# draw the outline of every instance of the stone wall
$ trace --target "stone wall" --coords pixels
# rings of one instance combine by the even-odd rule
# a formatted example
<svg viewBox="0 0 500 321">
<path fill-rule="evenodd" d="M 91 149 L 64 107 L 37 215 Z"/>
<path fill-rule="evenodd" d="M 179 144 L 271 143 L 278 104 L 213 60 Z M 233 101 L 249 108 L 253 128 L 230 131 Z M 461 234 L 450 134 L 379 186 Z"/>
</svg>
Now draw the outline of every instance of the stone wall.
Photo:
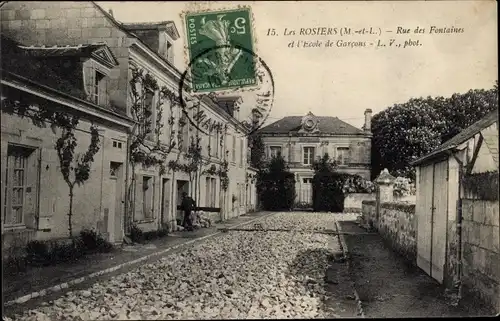
<svg viewBox="0 0 500 321">
<path fill-rule="evenodd" d="M 487 304 L 497 313 L 500 309 L 500 245 L 499 234 L 500 230 L 499 223 L 499 205 L 498 201 L 489 201 L 464 199 L 462 202 L 463 223 L 462 240 L 463 248 L 462 265 L 463 269 L 462 276 L 463 294 L 467 296 L 479 299 Z"/>
<path fill-rule="evenodd" d="M 364 201 L 371 200 L 375 200 L 375 194 L 373 193 L 367 194 L 369 193 L 351 193 L 346 196 L 344 200 L 344 212 L 357 213 L 361 213 L 362 211 L 362 202 Z"/>
<path fill-rule="evenodd" d="M 128 35 L 124 32 L 90 1 L 73 2 L 67 1 L 44 1 L 39 2 L 9 1 L 0 8 L 2 33 L 6 36 L 28 46 L 32 45 L 59 46 L 98 43 L 105 42 L 120 64 L 112 69 L 108 81 L 108 94 L 115 99 L 115 110 L 125 114 L 128 82 L 128 64 L 129 60 Z"/>
<path fill-rule="evenodd" d="M 362 217 L 361 222 L 366 227 L 376 229 L 388 244 L 396 251 L 408 259 L 412 263 L 416 263 L 416 229 L 415 204 L 393 202 L 380 204 L 379 213 L 377 217 L 377 206 L 376 201 L 362 201 Z"/>
</svg>

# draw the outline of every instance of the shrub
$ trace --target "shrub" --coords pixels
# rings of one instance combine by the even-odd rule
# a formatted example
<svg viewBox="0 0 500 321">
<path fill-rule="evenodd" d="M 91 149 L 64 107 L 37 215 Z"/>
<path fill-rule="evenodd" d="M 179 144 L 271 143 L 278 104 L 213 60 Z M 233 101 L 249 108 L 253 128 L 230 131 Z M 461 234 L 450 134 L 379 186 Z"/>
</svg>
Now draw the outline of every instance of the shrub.
<svg viewBox="0 0 500 321">
<path fill-rule="evenodd" d="M 374 183 L 370 181 L 365 179 L 358 175 L 351 175 L 351 176 L 347 178 L 343 186 L 343 191 L 345 194 L 352 193 L 373 193 L 375 190 L 375 185 Z"/>
<path fill-rule="evenodd" d="M 259 198 L 263 208 L 266 210 L 288 210 L 293 207 L 295 198 L 295 177 L 293 173 L 291 173 L 283 158 L 280 156 L 272 159 L 265 170 L 259 172 L 257 179 L 257 187 Z"/>
<path fill-rule="evenodd" d="M 81 244 L 84 251 L 93 252 L 97 251 L 98 252 L 110 252 L 113 248 L 112 244 L 103 238 L 101 234 L 98 233 L 94 230 L 89 229 L 85 229 L 80 232 L 79 240 Z"/>
<path fill-rule="evenodd" d="M 322 173 L 316 173 L 313 178 L 312 186 L 313 194 L 313 205 L 314 211 L 319 211 L 342 212 L 344 205 L 344 200 L 345 196 L 343 190 L 344 183 L 349 176 L 348 174 L 333 172 L 324 172 Z"/>
<path fill-rule="evenodd" d="M 395 181 L 394 182 L 394 186 L 393 195 L 396 196 L 402 196 L 415 195 L 416 191 L 415 186 L 408 178 L 402 177 L 397 177 Z"/>
<path fill-rule="evenodd" d="M 295 203 L 294 208 L 299 209 L 308 209 L 314 207 L 308 202 L 306 202 L 302 201 L 304 202 L 299 202 Z"/>
<path fill-rule="evenodd" d="M 50 261 L 50 255 L 49 248 L 47 243 L 35 240 L 36 241 L 30 241 L 26 246 L 26 260 L 29 265 L 33 265 L 35 266 L 48 264 L 46 263 Z"/>
<path fill-rule="evenodd" d="M 130 233 L 130 239 L 133 241 L 131 242 L 139 243 L 143 241 L 144 239 L 143 231 L 136 225 L 134 225 L 136 224 L 132 225 Z"/>
</svg>

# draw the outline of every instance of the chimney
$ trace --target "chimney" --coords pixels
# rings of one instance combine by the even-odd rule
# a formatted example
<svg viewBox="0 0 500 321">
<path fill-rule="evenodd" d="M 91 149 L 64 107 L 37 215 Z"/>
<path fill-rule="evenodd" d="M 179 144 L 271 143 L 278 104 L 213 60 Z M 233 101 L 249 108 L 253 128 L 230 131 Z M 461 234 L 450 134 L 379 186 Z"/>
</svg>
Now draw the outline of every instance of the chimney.
<svg viewBox="0 0 500 321">
<path fill-rule="evenodd" d="M 365 117 L 365 122 L 363 127 L 364 131 L 369 132 L 371 132 L 371 126 L 372 110 L 370 109 L 366 109 L 364 113 Z"/>
</svg>

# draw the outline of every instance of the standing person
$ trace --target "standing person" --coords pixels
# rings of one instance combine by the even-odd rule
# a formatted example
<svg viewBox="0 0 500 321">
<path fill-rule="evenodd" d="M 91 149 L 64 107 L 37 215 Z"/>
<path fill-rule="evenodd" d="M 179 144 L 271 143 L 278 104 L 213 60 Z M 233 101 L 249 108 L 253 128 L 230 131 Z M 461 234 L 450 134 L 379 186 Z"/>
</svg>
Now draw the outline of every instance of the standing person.
<svg viewBox="0 0 500 321">
<path fill-rule="evenodd" d="M 182 196 L 182 200 L 181 207 L 184 212 L 183 226 L 188 230 L 191 231 L 193 230 L 193 227 L 191 219 L 191 213 L 194 209 L 195 205 L 196 205 L 194 200 L 189 196 L 188 196 L 186 192 L 183 192 Z"/>
</svg>

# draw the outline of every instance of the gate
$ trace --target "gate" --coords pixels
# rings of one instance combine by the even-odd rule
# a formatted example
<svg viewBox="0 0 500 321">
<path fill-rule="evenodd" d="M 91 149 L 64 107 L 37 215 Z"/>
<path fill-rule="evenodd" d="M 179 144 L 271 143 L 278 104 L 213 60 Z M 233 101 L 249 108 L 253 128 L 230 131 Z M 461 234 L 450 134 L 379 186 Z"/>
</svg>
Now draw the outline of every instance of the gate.
<svg viewBox="0 0 500 321">
<path fill-rule="evenodd" d="M 417 265 L 429 275 L 442 284 L 443 278 L 446 250 L 446 234 L 447 236 L 446 226 L 447 222 L 448 162 L 446 161 L 425 166 L 421 166 L 418 179 L 419 181 L 418 202 L 416 204 L 417 228 Z"/>
</svg>

